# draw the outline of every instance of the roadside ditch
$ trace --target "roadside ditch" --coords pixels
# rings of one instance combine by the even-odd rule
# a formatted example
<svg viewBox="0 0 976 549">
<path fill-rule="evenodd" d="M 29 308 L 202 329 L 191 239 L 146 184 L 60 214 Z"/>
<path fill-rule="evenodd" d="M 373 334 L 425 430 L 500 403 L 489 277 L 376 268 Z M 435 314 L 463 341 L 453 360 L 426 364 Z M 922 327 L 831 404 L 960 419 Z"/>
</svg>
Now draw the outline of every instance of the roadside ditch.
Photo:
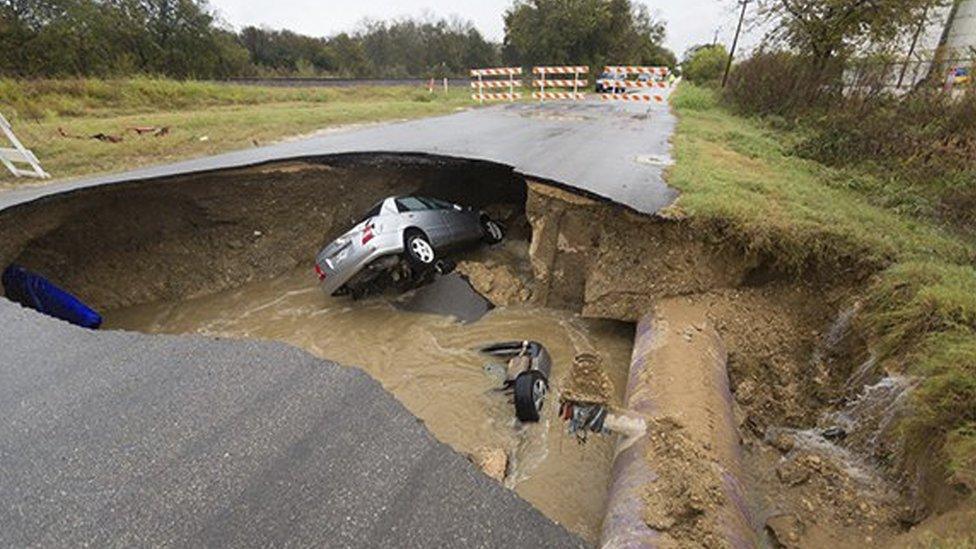
<svg viewBox="0 0 976 549">
<path fill-rule="evenodd" d="M 754 526 L 773 545 L 884 543 L 924 518 L 944 492 L 928 471 L 903 454 L 895 424 L 906 408 L 913 381 L 879 371 L 857 327 L 858 283 L 813 274 L 803 280 L 779 274 L 774 259 L 749 252 L 717 230 L 704 233 L 678 218 L 650 217 L 543 182 L 526 181 L 505 166 L 482 162 L 406 155 L 344 155 L 95 188 L 54 197 L 0 212 L 0 262 L 18 263 L 44 275 L 106 314 L 106 328 L 283 340 L 340 363 L 363 367 L 427 424 L 436 437 L 464 453 L 555 520 L 594 543 L 599 540 L 616 444 L 612 436 L 594 436 L 583 446 L 567 436 L 552 397 L 542 423 L 520 426 L 482 371 L 485 359 L 472 349 L 494 341 L 529 338 L 544 342 L 554 357 L 553 391 L 567 382 L 574 355 L 596 352 L 611 386 L 609 407 L 623 404 L 635 324 L 661 304 L 705 317 L 724 341 L 737 432 Z M 457 269 L 497 307 L 480 321 L 465 326 L 442 316 L 399 312 L 385 295 L 358 301 L 327 297 L 317 290 L 311 267 L 315 251 L 345 230 L 378 199 L 395 194 L 428 195 L 488 210 L 507 225 L 506 242 L 459 255 Z M 647 519 L 678 545 L 726 545 L 721 529 L 708 519 L 718 503 L 701 483 L 701 456 L 710 450 L 669 434 L 672 458 L 662 461 L 668 493 L 647 489 Z M 661 505 L 660 497 L 686 503 Z"/>
</svg>

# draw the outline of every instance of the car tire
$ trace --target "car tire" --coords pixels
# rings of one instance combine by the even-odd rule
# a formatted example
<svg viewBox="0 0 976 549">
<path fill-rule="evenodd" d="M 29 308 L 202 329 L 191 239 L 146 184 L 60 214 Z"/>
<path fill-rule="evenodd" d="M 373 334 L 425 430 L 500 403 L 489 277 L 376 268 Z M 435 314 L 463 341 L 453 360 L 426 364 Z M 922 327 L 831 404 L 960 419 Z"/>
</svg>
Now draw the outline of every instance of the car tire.
<svg viewBox="0 0 976 549">
<path fill-rule="evenodd" d="M 425 234 L 418 230 L 407 232 L 404 238 L 405 254 L 412 267 L 425 268 L 430 268 L 434 266 L 436 262 L 436 252 Z"/>
<path fill-rule="evenodd" d="M 488 244 L 496 244 L 502 241 L 504 237 L 504 230 L 500 224 L 486 216 L 481 218 L 481 226 L 484 242 Z"/>
<path fill-rule="evenodd" d="M 540 371 L 530 370 L 521 373 L 516 377 L 514 385 L 514 400 L 516 416 L 521 422 L 538 422 L 548 388 L 548 382 L 546 378 Z"/>
</svg>

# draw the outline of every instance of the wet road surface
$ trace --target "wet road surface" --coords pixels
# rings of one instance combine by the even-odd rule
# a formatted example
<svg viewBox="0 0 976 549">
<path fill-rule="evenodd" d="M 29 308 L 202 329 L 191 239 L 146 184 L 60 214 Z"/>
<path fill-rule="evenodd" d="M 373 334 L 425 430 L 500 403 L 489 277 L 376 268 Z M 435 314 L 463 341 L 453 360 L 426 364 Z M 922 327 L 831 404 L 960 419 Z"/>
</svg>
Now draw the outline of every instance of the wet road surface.
<svg viewBox="0 0 976 549">
<path fill-rule="evenodd" d="M 427 154 L 489 161 L 511 166 L 524 177 L 557 182 L 623 204 L 643 213 L 654 213 L 672 203 L 679 194 L 664 183 L 663 174 L 670 162 L 670 141 L 676 122 L 667 105 L 590 101 L 581 102 L 517 103 L 463 111 L 456 114 L 398 123 L 383 124 L 170 164 L 35 188 L 0 193 L 0 209 L 53 193 L 109 183 L 252 165 L 276 160 L 333 154 L 383 152 Z"/>
</svg>

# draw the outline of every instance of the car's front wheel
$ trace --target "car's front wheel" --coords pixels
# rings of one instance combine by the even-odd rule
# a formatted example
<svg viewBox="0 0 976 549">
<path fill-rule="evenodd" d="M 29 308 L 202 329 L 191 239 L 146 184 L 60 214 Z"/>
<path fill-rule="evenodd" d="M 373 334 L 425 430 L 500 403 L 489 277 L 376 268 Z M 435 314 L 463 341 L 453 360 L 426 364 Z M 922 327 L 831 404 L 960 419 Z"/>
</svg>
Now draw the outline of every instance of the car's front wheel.
<svg viewBox="0 0 976 549">
<path fill-rule="evenodd" d="M 436 260 L 436 254 L 428 238 L 422 233 L 418 231 L 408 232 L 405 238 L 405 252 L 408 259 L 412 266 L 425 268 L 433 266 Z"/>
</svg>

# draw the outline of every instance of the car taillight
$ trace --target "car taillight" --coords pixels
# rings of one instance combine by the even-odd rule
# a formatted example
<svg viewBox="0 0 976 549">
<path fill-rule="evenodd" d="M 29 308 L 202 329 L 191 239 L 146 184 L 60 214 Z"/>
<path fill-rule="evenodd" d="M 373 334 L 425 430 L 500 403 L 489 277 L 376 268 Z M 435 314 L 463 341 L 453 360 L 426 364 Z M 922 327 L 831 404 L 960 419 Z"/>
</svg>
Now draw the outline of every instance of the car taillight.
<svg viewBox="0 0 976 549">
<path fill-rule="evenodd" d="M 316 264 L 314 269 L 317 276 L 320 281 L 324 280 L 326 278 L 326 274 L 321 268 L 318 264 Z"/>
<path fill-rule="evenodd" d="M 375 225 L 371 223 L 365 226 L 363 230 L 363 234 L 361 243 L 364 245 L 374 238 L 373 230 L 375 229 Z"/>
</svg>

